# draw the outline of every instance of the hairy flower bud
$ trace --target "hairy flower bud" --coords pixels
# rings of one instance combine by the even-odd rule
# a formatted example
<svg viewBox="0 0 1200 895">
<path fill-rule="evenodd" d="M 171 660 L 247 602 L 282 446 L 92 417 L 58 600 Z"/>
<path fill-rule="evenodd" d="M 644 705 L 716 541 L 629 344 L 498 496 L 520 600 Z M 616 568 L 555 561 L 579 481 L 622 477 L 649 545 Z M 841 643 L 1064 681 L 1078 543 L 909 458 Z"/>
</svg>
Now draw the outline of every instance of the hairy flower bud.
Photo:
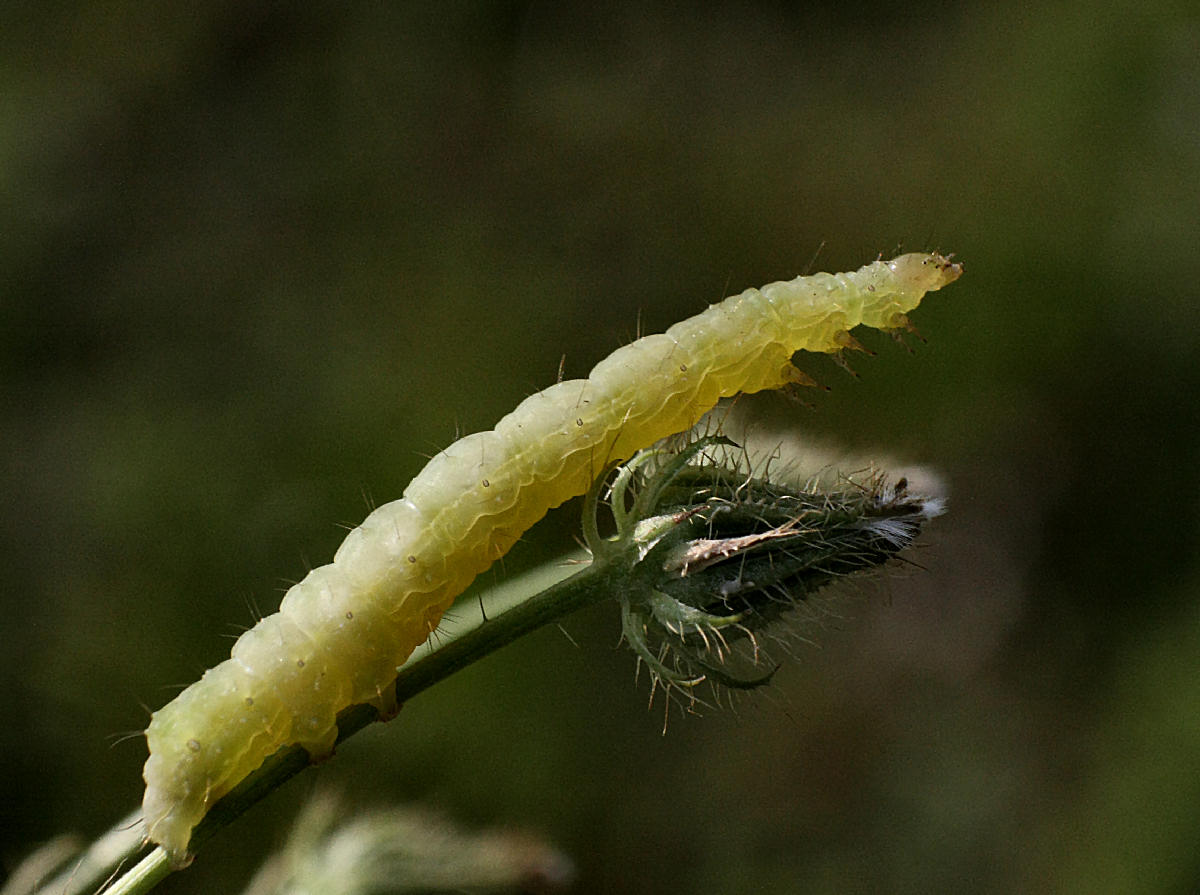
<svg viewBox="0 0 1200 895">
<path fill-rule="evenodd" d="M 925 523 L 943 511 L 943 500 L 911 494 L 903 477 L 891 484 L 882 473 L 871 473 L 861 481 L 851 477 L 830 488 L 783 485 L 755 472 L 736 444 L 719 436 L 698 439 L 677 452 L 648 450 L 618 469 L 609 488 L 609 503 L 618 530 L 613 538 L 599 539 L 594 517 L 588 526 L 590 547 L 598 557 L 629 556 L 618 594 L 622 607 L 623 635 L 659 685 L 686 690 L 705 680 L 736 689 L 754 688 L 769 680 L 775 668 L 759 646 L 758 635 L 821 588 L 837 580 L 881 566 L 913 542 Z M 593 496 L 588 513 L 595 514 L 597 501 Z"/>
</svg>

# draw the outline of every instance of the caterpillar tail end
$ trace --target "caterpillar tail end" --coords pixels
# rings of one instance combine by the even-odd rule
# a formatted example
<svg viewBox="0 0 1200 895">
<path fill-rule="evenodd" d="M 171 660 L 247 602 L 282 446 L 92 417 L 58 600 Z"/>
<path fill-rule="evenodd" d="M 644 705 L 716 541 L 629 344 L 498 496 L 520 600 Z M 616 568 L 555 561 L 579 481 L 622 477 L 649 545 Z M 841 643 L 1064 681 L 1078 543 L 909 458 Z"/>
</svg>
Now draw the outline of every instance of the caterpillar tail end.
<svg viewBox="0 0 1200 895">
<path fill-rule="evenodd" d="M 178 705 L 182 695 L 175 701 L 152 715 L 151 722 L 146 731 L 149 755 L 143 769 L 143 778 L 146 784 L 142 807 L 145 840 L 162 848 L 166 854 L 172 868 L 178 870 L 189 865 L 194 858 L 189 848 L 194 830 L 206 814 L 214 794 L 211 771 L 202 764 L 204 753 L 200 742 L 186 731 L 181 734 L 178 724 L 181 713 Z M 184 693 L 195 691 L 195 685 Z"/>
<path fill-rule="evenodd" d="M 160 787 L 148 785 L 143 800 L 142 814 L 145 827 L 145 840 L 162 848 L 166 854 L 171 867 L 176 870 L 186 868 L 192 861 L 194 856 L 188 849 L 192 831 L 203 815 L 203 805 L 196 816 L 186 810 L 186 806 Z"/>
</svg>

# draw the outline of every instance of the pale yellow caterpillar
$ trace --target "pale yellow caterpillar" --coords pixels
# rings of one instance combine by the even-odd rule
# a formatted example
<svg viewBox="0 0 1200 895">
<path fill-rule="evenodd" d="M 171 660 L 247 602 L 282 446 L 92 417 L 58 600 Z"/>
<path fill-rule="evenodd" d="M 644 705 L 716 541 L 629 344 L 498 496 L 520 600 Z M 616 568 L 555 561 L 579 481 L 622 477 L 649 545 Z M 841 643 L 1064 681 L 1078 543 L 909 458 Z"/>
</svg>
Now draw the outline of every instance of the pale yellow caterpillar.
<svg viewBox="0 0 1200 895">
<path fill-rule="evenodd" d="M 387 718 L 397 710 L 392 687 L 397 667 L 430 633 L 454 598 L 551 508 L 585 492 L 604 466 L 690 427 L 722 397 L 809 382 L 790 360 L 795 351 L 836 352 L 854 343 L 848 331 L 859 324 L 890 331 L 908 326 L 906 315 L 926 294 L 958 279 L 962 266 L 936 254 L 907 254 L 847 273 L 812 275 L 744 291 L 667 330 L 621 347 L 594 368 L 587 379 L 561 382 L 526 399 L 491 431 L 468 435 L 443 450 L 414 478 L 400 499 L 379 507 L 348 535 L 330 564 L 315 569 L 286 593 L 279 610 L 241 636 L 227 659 L 153 715 L 146 733 L 149 746 L 143 814 L 148 839 L 162 846 L 175 866 L 187 863 L 190 834 L 210 806 L 282 746 L 301 745 L 314 760 L 329 756 L 336 740 L 336 713 L 353 704 L 372 704 Z"/>
</svg>

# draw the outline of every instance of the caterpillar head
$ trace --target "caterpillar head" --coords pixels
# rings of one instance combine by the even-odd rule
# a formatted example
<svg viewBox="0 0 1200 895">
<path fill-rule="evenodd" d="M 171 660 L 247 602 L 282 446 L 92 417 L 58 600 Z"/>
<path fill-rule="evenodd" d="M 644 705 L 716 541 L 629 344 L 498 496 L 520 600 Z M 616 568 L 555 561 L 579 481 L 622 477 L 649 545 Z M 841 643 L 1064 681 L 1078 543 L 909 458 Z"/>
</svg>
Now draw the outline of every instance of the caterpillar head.
<svg viewBox="0 0 1200 895">
<path fill-rule="evenodd" d="M 937 290 L 955 281 L 963 273 L 963 265 L 952 261 L 950 257 L 938 254 L 908 253 L 892 259 L 887 265 L 903 291 L 914 293 L 918 295 Z"/>
<path fill-rule="evenodd" d="M 885 263 L 869 266 L 863 270 L 878 270 L 876 282 L 866 284 L 869 296 L 864 296 L 861 322 L 875 328 L 897 331 L 912 328 L 905 314 L 918 305 L 926 293 L 937 290 L 955 281 L 963 273 L 963 265 L 939 254 L 909 253 L 897 257 Z"/>
</svg>

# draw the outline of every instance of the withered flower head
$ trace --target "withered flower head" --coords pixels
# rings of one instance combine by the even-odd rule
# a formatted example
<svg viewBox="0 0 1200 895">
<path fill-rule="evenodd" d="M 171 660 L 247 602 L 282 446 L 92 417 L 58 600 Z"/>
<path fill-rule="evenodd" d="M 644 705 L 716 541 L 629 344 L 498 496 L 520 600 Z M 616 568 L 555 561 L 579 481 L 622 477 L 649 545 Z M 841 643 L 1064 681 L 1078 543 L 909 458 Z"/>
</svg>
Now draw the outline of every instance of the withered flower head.
<svg viewBox="0 0 1200 895">
<path fill-rule="evenodd" d="M 622 607 L 623 635 L 658 685 L 686 692 L 705 680 L 727 687 L 747 690 L 767 682 L 776 668 L 760 647 L 759 634 L 829 583 L 881 566 L 913 542 L 924 524 L 943 511 L 943 500 L 909 493 L 905 478 L 890 482 L 882 472 L 842 479 L 832 488 L 780 484 L 761 471 L 756 475 L 746 455 L 728 438 L 712 436 L 693 441 L 679 450 L 657 449 L 642 452 L 606 479 L 607 503 L 617 527 L 614 536 L 602 539 L 596 519 L 602 490 L 592 491 L 585 514 L 585 531 L 592 553 L 621 569 L 617 597 Z"/>
</svg>

